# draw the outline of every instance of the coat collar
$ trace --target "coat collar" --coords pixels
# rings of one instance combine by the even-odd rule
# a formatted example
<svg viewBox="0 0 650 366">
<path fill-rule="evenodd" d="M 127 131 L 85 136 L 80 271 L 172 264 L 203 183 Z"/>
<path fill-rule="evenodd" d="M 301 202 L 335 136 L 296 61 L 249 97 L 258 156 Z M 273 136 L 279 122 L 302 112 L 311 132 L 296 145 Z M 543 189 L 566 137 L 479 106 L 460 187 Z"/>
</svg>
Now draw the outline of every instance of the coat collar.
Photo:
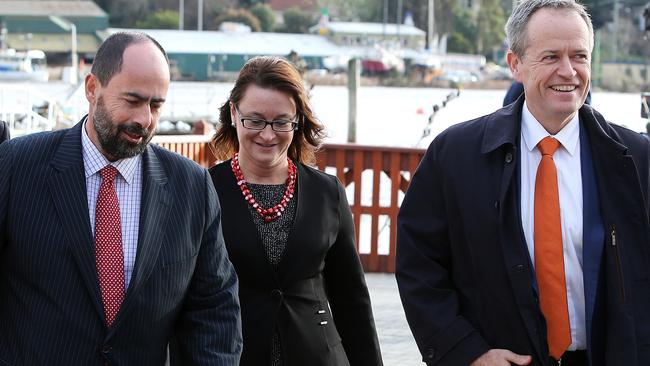
<svg viewBox="0 0 650 366">
<path fill-rule="evenodd" d="M 628 149 L 625 145 L 621 143 L 621 139 L 617 131 L 612 128 L 602 115 L 590 106 L 585 104 L 579 111 L 580 119 L 587 131 L 590 139 L 596 144 L 606 149 L 612 156 L 627 155 Z"/>
<path fill-rule="evenodd" d="M 485 127 L 485 131 L 480 151 L 484 154 L 489 153 L 499 148 L 504 145 L 516 146 L 519 138 L 521 122 L 521 114 L 524 98 L 523 93 L 516 102 L 500 109 L 486 117 Z"/>
<path fill-rule="evenodd" d="M 526 96 L 522 94 L 515 102 L 498 110 L 490 115 L 486 116 L 485 131 L 480 151 L 484 154 L 489 153 L 505 145 L 517 146 L 520 136 L 522 107 Z M 590 134 L 590 138 L 595 138 L 614 153 L 619 155 L 627 153 L 627 147 L 620 143 L 620 139 L 617 133 L 607 122 L 603 116 L 589 105 L 585 104 L 579 109 L 580 123 L 585 125 Z"/>
</svg>

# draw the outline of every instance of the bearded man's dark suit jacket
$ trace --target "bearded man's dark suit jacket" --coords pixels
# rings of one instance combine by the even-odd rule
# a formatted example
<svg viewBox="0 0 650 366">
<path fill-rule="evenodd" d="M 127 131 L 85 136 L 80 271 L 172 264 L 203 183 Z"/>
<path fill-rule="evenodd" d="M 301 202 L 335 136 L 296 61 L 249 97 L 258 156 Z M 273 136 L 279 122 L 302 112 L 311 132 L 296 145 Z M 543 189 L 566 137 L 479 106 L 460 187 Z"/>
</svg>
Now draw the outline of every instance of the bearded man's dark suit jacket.
<svg viewBox="0 0 650 366">
<path fill-rule="evenodd" d="M 151 144 L 143 154 L 143 182 L 138 244 L 134 271 L 121 308 L 112 327 L 106 328 L 95 264 L 94 245 L 89 218 L 81 140 L 81 123 L 71 129 L 16 138 L 0 145 L 0 365 L 164 365 L 169 337 L 177 337 L 179 357 L 185 365 L 238 365 L 241 348 L 241 329 L 235 272 L 228 259 L 221 232 L 218 201 L 208 173 L 193 162 Z"/>
<path fill-rule="evenodd" d="M 352 218 L 343 187 L 336 178 L 301 164 L 297 164 L 298 176 L 294 198 L 297 205 L 292 227 L 277 273 L 268 260 L 259 234 L 230 166 L 230 160 L 209 169 L 215 184 L 224 215 L 222 223 L 225 241 L 230 257 L 239 276 L 244 344 L 241 366 L 271 365 L 271 342 L 274 329 L 278 328 L 283 351 L 284 366 L 335 366 L 356 365 L 382 366 L 381 354 L 375 329 L 369 295 L 355 245 L 355 233 Z"/>
<path fill-rule="evenodd" d="M 8 124 L 4 121 L 0 121 L 0 143 L 5 142 L 3 141 L 9 140 L 10 136 L 9 131 L 10 133 Z"/>
<path fill-rule="evenodd" d="M 450 128 L 435 139 L 416 171 L 398 216 L 397 277 L 401 297 L 409 323 L 425 362 L 429 365 L 466 365 L 492 348 L 502 348 L 533 357 L 533 365 L 549 365 L 545 323 L 539 308 L 534 273 L 521 226 L 519 180 L 519 149 L 522 96 L 518 101 L 492 114 Z M 580 110 L 581 171 L 583 186 L 583 270 L 584 274 L 588 352 L 591 366 L 650 366 L 650 286 L 648 281 L 650 242 L 648 215 L 650 140 L 636 133 L 608 123 L 591 107 L 584 105 Z"/>
</svg>

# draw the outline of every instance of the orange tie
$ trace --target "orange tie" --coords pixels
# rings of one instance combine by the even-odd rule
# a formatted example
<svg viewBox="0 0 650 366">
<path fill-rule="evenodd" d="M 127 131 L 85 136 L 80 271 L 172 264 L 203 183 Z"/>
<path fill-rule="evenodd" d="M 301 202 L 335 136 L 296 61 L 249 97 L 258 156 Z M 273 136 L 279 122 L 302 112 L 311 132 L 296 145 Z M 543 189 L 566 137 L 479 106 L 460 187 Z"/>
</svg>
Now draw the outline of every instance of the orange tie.
<svg viewBox="0 0 650 366">
<path fill-rule="evenodd" d="M 549 136 L 539 142 L 538 148 L 542 154 L 542 158 L 538 167 L 535 188 L 534 219 L 534 243 L 535 271 L 539 289 L 541 308 L 547 324 L 547 338 L 550 355 L 558 361 L 571 343 L 565 275 L 559 199 L 556 167 L 552 157 L 554 153 L 560 145 L 559 141 Z"/>
</svg>

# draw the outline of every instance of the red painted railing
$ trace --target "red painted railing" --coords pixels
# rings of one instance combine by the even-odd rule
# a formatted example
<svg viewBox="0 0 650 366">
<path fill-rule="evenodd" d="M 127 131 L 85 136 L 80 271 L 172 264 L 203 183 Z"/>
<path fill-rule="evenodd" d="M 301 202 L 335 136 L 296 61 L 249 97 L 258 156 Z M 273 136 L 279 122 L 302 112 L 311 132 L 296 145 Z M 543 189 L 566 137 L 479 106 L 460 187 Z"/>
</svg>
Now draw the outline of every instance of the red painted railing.
<svg viewBox="0 0 650 366">
<path fill-rule="evenodd" d="M 395 272 L 396 221 L 399 206 L 412 176 L 424 153 L 422 149 L 365 146 L 351 144 L 325 144 L 317 155 L 317 168 L 337 176 L 346 188 L 354 220 L 359 253 L 365 270 L 369 272 Z M 203 136 L 156 136 L 153 142 L 187 157 L 206 167 L 213 165 L 215 160 L 208 147 L 209 137 Z"/>
</svg>

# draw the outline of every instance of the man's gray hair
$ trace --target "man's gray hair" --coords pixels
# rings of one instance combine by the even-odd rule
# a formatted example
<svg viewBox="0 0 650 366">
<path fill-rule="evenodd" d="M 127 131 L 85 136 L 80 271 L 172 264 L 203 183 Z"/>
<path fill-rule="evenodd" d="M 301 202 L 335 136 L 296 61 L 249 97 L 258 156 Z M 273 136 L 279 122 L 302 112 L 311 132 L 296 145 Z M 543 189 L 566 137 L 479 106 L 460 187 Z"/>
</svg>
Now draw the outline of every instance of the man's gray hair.
<svg viewBox="0 0 650 366">
<path fill-rule="evenodd" d="M 543 8 L 558 9 L 565 9 L 574 11 L 581 16 L 587 25 L 590 36 L 590 47 L 593 48 L 594 40 L 594 33 L 590 15 L 587 12 L 585 7 L 574 0 L 521 0 L 514 9 L 506 24 L 505 28 L 507 40 L 510 50 L 519 57 L 523 57 L 528 46 L 527 27 L 529 20 L 536 11 Z"/>
</svg>

